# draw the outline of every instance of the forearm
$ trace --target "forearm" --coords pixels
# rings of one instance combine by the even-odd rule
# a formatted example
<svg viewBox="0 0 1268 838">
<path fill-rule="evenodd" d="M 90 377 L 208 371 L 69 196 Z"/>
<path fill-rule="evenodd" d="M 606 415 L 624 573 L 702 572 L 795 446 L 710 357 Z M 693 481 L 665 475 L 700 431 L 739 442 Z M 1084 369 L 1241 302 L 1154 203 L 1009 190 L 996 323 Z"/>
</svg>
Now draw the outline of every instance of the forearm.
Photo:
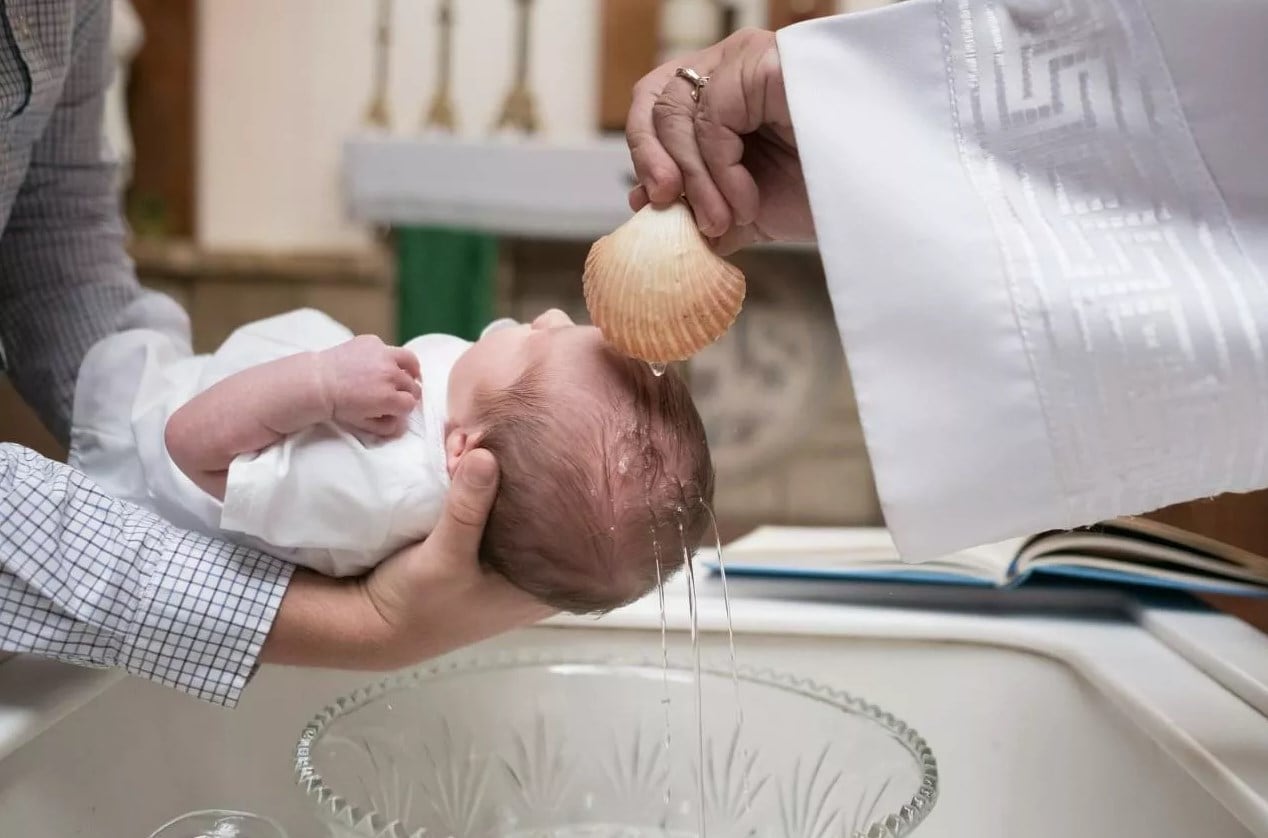
<svg viewBox="0 0 1268 838">
<path fill-rule="evenodd" d="M 215 703 L 233 706 L 249 680 L 285 592 L 293 566 L 257 552 L 180 530 L 142 509 L 110 498 L 81 473 L 12 444 L 0 444 L 0 649 L 39 655 L 81 665 L 121 669 Z"/>
<path fill-rule="evenodd" d="M 236 456 L 264 449 L 285 437 L 330 418 L 333 410 L 322 376 L 320 356 L 315 353 L 301 353 L 256 366 L 228 377 L 196 396 L 178 410 L 167 423 L 165 440 L 169 454 L 180 469 L 204 491 L 223 501 L 228 470 Z"/>
<path fill-rule="evenodd" d="M 262 663 L 354 670 L 385 671 L 413 665 L 530 624 L 549 616 L 554 611 L 520 591 L 499 575 L 478 568 L 467 578 L 442 565 L 452 562 L 453 556 L 423 555 L 419 546 L 390 558 L 369 576 L 339 580 L 300 569 L 295 572 L 261 654 Z M 370 593 L 377 577 L 380 589 L 393 585 L 382 579 L 404 572 L 415 586 L 407 600 L 386 602 Z M 402 620 L 400 611 L 410 615 Z"/>
<path fill-rule="evenodd" d="M 410 657 L 399 654 L 386 624 L 379 616 L 366 596 L 364 586 L 357 580 L 339 580 L 298 568 L 291 580 L 276 619 L 261 652 L 261 661 L 274 664 L 354 670 L 386 670 L 411 663 Z"/>
</svg>

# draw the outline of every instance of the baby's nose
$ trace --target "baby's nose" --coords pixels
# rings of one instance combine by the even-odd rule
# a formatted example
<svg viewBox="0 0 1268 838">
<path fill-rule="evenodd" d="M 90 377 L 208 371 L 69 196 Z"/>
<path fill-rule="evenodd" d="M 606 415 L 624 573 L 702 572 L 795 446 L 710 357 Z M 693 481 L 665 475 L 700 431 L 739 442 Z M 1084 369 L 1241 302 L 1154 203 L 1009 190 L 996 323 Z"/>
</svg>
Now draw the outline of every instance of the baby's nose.
<svg viewBox="0 0 1268 838">
<path fill-rule="evenodd" d="M 569 316 L 561 310 L 554 308 L 548 310 L 535 319 L 532 325 L 533 329 L 545 329 L 573 325 L 573 322 Z"/>
</svg>

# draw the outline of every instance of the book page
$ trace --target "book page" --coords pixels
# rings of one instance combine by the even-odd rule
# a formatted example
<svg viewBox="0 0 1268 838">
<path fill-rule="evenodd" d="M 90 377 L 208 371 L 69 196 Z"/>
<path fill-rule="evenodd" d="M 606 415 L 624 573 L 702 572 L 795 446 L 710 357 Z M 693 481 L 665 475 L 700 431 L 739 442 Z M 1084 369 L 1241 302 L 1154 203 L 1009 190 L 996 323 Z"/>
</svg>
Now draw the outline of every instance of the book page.
<svg viewBox="0 0 1268 838">
<path fill-rule="evenodd" d="M 904 574 L 939 573 L 962 576 L 997 584 L 1005 582 L 1008 567 L 1022 541 L 1018 540 L 982 547 L 919 563 L 907 562 L 902 559 L 887 529 L 883 528 L 788 527 L 773 526 L 761 528 L 723 547 L 723 559 L 728 570 L 760 570 L 766 572 L 855 572 Z"/>
<path fill-rule="evenodd" d="M 1182 589 L 1202 589 L 1217 590 L 1222 593 L 1262 596 L 1268 592 L 1268 582 L 1230 578 L 1221 574 L 1190 572 L 1170 566 L 1163 567 L 1137 564 L 1076 554 L 1055 553 L 1038 558 L 1029 564 L 1029 570 L 1049 569 L 1058 572 L 1063 569 L 1089 569 L 1111 579 L 1120 581 L 1133 577 L 1156 580 L 1169 583 Z"/>
<path fill-rule="evenodd" d="M 1151 575 L 1178 572 L 1196 576 L 1239 581 L 1268 587 L 1268 577 L 1245 567 L 1175 546 L 1116 535 L 1086 532 L 1064 534 L 1052 534 L 1027 546 L 1018 557 L 1013 573 L 1020 576 L 1035 567 L 1059 564 L 1116 568 L 1124 572 Z"/>
<path fill-rule="evenodd" d="M 1268 558 L 1219 541 L 1215 539 L 1146 518 L 1132 517 L 1105 522 L 1108 530 L 1122 530 L 1158 540 L 1163 540 L 1222 561 L 1233 563 L 1253 571 L 1259 576 L 1268 579 Z"/>
<path fill-rule="evenodd" d="M 1201 573 L 1268 584 L 1268 559 L 1214 540 L 1143 518 L 1125 518 L 1071 531 L 1046 533 L 1028 542 L 1020 553 L 1011 574 L 1020 575 L 1040 557 L 1055 553 L 1097 556 L 1118 562 L 1128 569 L 1136 565 L 1165 564 L 1188 568 Z"/>
</svg>

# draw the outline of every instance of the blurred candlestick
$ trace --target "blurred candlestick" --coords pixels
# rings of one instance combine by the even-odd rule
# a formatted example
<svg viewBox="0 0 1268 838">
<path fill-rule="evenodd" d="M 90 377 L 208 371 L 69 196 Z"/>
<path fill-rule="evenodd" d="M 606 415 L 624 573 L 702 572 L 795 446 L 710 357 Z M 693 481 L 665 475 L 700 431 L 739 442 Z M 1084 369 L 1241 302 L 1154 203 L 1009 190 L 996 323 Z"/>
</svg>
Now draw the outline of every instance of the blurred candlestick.
<svg viewBox="0 0 1268 838">
<path fill-rule="evenodd" d="M 424 128 L 452 133 L 457 126 L 456 114 L 452 96 L 452 48 L 453 6 L 452 0 L 441 0 L 438 12 L 438 73 L 437 90 L 432 100 L 424 120 Z"/>
<path fill-rule="evenodd" d="M 501 114 L 495 126 L 495 131 L 516 131 L 526 134 L 535 134 L 539 128 L 535 100 L 529 85 L 529 57 L 533 0 L 517 0 L 517 36 L 515 74 L 511 89 L 504 102 Z"/>
<path fill-rule="evenodd" d="M 388 68 L 391 35 L 390 30 L 391 26 L 392 0 L 378 0 L 375 52 L 372 86 L 370 101 L 366 111 L 365 120 L 368 125 L 380 128 L 389 128 L 390 120 L 387 100 Z"/>
</svg>

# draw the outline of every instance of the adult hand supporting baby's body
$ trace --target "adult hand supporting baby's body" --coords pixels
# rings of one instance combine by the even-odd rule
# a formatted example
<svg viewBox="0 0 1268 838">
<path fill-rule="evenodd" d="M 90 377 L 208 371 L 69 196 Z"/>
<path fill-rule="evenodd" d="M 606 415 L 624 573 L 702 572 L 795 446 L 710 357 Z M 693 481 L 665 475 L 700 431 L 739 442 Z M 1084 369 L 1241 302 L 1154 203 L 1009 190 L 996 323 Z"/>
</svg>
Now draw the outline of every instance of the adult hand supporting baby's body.
<svg viewBox="0 0 1268 838">
<path fill-rule="evenodd" d="M 483 531 L 497 491 L 498 465 L 491 453 L 478 448 L 466 454 L 456 472 L 439 522 L 425 542 L 405 548 L 380 564 L 367 576 L 354 581 L 337 580 L 301 570 L 295 575 L 261 657 L 271 663 L 316 665 L 348 669 L 391 669 L 406 666 L 544 619 L 554 611 L 494 572 L 483 567 L 478 558 Z M 312 619 L 324 612 L 326 619 Z"/>
<path fill-rule="evenodd" d="M 814 227 L 794 134 L 774 32 L 747 28 L 710 47 L 662 65 L 637 82 L 627 122 L 627 139 L 639 184 L 630 194 L 630 207 L 636 211 L 648 203 L 664 206 L 685 195 L 700 228 L 723 256 L 758 241 L 813 241 Z M 694 97 L 695 83 L 676 74 L 682 67 L 709 79 Z"/>
</svg>

